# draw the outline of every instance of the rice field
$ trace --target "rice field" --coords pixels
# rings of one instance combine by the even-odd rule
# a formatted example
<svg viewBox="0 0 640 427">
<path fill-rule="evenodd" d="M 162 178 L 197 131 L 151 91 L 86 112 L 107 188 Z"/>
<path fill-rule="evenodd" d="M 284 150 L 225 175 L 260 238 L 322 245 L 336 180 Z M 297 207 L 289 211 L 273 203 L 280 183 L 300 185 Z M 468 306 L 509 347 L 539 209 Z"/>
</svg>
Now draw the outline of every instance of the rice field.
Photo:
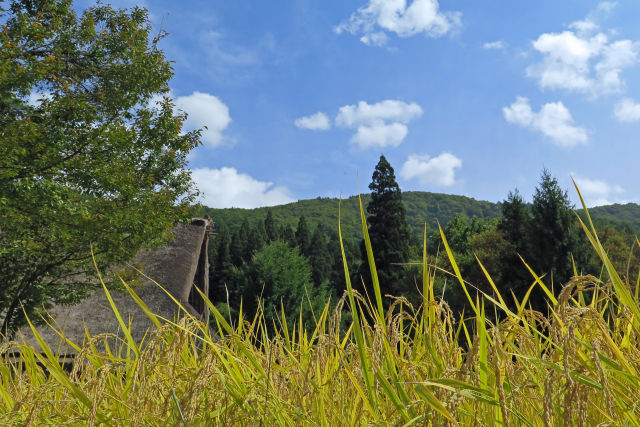
<svg viewBox="0 0 640 427">
<path fill-rule="evenodd" d="M 486 278 L 495 292 L 482 295 L 467 285 L 441 232 L 453 271 L 445 273 L 428 264 L 425 244 L 422 267 L 422 304 L 416 308 L 402 298 L 394 298 L 386 310 L 377 279 L 365 220 L 363 228 L 374 284 L 366 296 L 354 292 L 347 277 L 347 292 L 337 304 L 327 303 L 323 311 L 314 313 L 315 325 L 311 332 L 282 314 L 277 325 L 267 325 L 261 310 L 251 319 L 242 314 L 231 322 L 207 300 L 213 318 L 208 326 L 186 314 L 179 320 L 163 319 L 150 312 L 125 283 L 126 287 L 157 327 L 139 344 L 130 337 L 128 320 L 121 318 L 115 305 L 111 305 L 122 327 L 118 336 L 87 336 L 83 343 L 71 343 L 61 333 L 59 338 L 79 352 L 70 370 L 61 365 L 56 348 L 50 348 L 41 340 L 39 349 L 20 342 L 1 342 L 0 389 L 0 425 L 167 425 L 186 426 L 229 425 L 309 425 L 524 426 L 640 425 L 640 313 L 639 286 L 619 276 L 608 259 L 589 217 L 582 227 L 602 261 L 605 280 L 591 276 L 576 276 L 556 295 L 549 290 L 551 284 L 531 270 L 531 289 L 540 288 L 549 296 L 549 313 L 531 312 L 527 307 L 528 292 L 510 308 L 513 295 L 501 295 L 488 274 Z M 460 319 L 434 294 L 433 283 L 436 274 L 451 274 L 464 291 L 473 310 Z M 499 313 L 497 325 L 491 322 L 487 313 Z M 348 311 L 350 320 L 346 329 L 341 318 Z"/>
</svg>

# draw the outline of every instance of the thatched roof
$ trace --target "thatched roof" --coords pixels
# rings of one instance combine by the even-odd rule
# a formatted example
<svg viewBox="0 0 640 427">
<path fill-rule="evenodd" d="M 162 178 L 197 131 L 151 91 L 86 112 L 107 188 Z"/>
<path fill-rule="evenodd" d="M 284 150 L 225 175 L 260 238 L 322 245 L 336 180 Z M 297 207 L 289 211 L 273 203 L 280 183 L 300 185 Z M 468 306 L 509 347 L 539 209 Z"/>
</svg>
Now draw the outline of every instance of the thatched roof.
<svg viewBox="0 0 640 427">
<path fill-rule="evenodd" d="M 162 286 L 192 314 L 205 320 L 208 315 L 208 310 L 201 301 L 194 300 L 194 295 L 198 295 L 193 288 L 195 282 L 199 282 L 198 286 L 206 295 L 208 291 L 208 270 L 207 253 L 209 229 L 211 224 L 209 220 L 196 219 L 190 225 L 180 224 L 172 228 L 171 232 L 175 237 L 170 243 L 154 250 L 143 250 L 130 264 L 140 267 L 144 274 Z M 91 292 L 88 297 L 75 305 L 57 305 L 47 311 L 54 320 L 56 328 L 64 333 L 67 338 L 80 346 L 85 339 L 85 326 L 91 336 L 105 333 L 122 334 L 118 323 L 104 291 L 99 289 Z M 153 282 L 141 275 L 136 281 L 142 285 L 135 288 L 136 294 L 143 300 L 153 313 L 171 320 L 177 317 L 179 311 L 175 302 Z M 123 319 L 127 322 L 132 319 L 132 334 L 135 340 L 140 342 L 152 324 L 146 315 L 127 292 L 111 291 L 111 295 Z M 36 328 L 51 348 L 56 350 L 61 339 L 56 333 L 46 326 Z M 36 341 L 29 327 L 20 329 L 17 336 L 36 346 Z M 73 354 L 74 350 L 63 344 L 60 354 Z"/>
</svg>

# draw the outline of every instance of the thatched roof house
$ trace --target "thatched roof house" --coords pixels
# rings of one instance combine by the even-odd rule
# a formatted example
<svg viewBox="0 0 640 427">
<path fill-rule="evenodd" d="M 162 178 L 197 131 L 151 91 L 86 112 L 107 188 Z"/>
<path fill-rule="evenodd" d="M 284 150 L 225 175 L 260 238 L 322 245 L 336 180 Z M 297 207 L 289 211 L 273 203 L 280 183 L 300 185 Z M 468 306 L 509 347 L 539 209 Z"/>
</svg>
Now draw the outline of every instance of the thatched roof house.
<svg viewBox="0 0 640 427">
<path fill-rule="evenodd" d="M 193 315 L 206 321 L 209 314 L 208 308 L 196 290 L 196 286 L 207 296 L 209 285 L 209 267 L 207 253 L 211 221 L 207 219 L 193 219 L 191 224 L 179 224 L 173 227 L 171 232 L 175 237 L 170 243 L 154 250 L 143 250 L 130 264 L 140 266 L 144 274 L 162 286 Z M 56 305 L 48 312 L 54 320 L 55 327 L 74 343 L 81 345 L 85 338 L 85 326 L 91 336 L 106 333 L 122 335 L 118 322 L 103 290 L 99 289 L 91 292 L 87 298 L 75 305 Z M 179 310 L 175 302 L 154 283 L 141 274 L 135 292 L 155 314 L 171 320 L 177 317 Z M 132 320 L 132 336 L 139 343 L 153 324 L 127 292 L 111 291 L 111 295 L 124 321 Z M 61 338 L 52 330 L 46 326 L 36 328 L 52 349 L 57 349 Z M 26 327 L 18 331 L 18 337 L 23 339 L 39 348 L 30 328 Z M 60 354 L 73 354 L 74 350 L 63 344 Z"/>
</svg>

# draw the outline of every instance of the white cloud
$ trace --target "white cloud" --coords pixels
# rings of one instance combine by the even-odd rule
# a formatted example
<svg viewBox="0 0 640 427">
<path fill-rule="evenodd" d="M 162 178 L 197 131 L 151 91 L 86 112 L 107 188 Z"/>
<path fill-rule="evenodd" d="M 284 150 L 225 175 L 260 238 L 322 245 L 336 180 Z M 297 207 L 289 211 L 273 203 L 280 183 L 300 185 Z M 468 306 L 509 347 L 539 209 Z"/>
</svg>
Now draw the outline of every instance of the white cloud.
<svg viewBox="0 0 640 427">
<path fill-rule="evenodd" d="M 625 98 L 617 104 L 614 109 L 614 113 L 617 119 L 622 122 L 627 122 L 640 121 L 640 104 L 628 98 Z"/>
<path fill-rule="evenodd" d="M 402 166 L 400 171 L 400 175 L 403 179 L 410 180 L 417 179 L 420 184 L 425 185 L 434 185 L 446 187 L 454 185 L 456 181 L 455 176 L 456 169 L 462 167 L 462 161 L 455 156 L 449 153 L 443 153 L 436 157 L 431 158 L 427 155 L 412 154 Z"/>
<path fill-rule="evenodd" d="M 528 99 L 523 97 L 517 97 L 515 102 L 511 106 L 502 108 L 505 119 L 509 122 L 540 132 L 549 138 L 556 145 L 567 148 L 586 143 L 588 139 L 586 129 L 573 125 L 574 121 L 569 111 L 562 102 L 548 103 L 543 106 L 538 113 L 532 110 Z"/>
<path fill-rule="evenodd" d="M 591 18 L 571 23 L 568 30 L 558 33 L 543 33 L 532 44 L 535 49 L 543 55 L 542 61 L 526 68 L 527 76 L 536 79 L 541 88 L 558 89 L 587 93 L 595 97 L 603 94 L 618 93 L 624 91 L 625 83 L 621 76 L 623 70 L 637 64 L 639 57 L 640 43 L 629 40 L 610 41 L 608 36 L 602 32 L 597 32 L 600 28 Z M 604 12 L 611 10 L 615 5 L 610 2 L 600 3 L 597 11 Z"/>
<path fill-rule="evenodd" d="M 362 148 L 380 148 L 388 146 L 397 147 L 404 139 L 409 131 L 405 124 L 396 122 L 390 124 L 386 124 L 382 121 L 375 121 L 368 125 L 359 126 L 356 133 L 351 139 L 352 143 L 356 143 Z"/>
<path fill-rule="evenodd" d="M 342 23 L 334 29 L 339 34 L 345 31 L 354 34 L 362 34 L 361 40 L 364 44 L 379 46 L 384 45 L 387 40 L 386 32 L 396 33 L 399 37 L 408 37 L 420 33 L 424 33 L 431 37 L 438 37 L 459 28 L 461 12 L 440 12 L 438 0 L 414 0 L 407 4 L 407 0 L 369 0 L 367 4 L 352 14 L 348 21 Z"/>
<path fill-rule="evenodd" d="M 484 43 L 482 47 L 484 48 L 482 49 L 495 50 L 501 50 L 505 49 L 505 45 L 503 41 L 499 40 L 500 41 L 488 42 Z"/>
<path fill-rule="evenodd" d="M 381 148 L 387 146 L 396 147 L 404 140 L 408 133 L 407 123 L 417 117 L 421 116 L 423 112 L 420 106 L 415 103 L 407 103 L 396 100 L 385 100 L 374 104 L 361 101 L 356 104 L 341 107 L 336 118 L 336 124 L 341 127 L 357 129 L 356 134 L 352 137 L 351 142 L 363 148 Z"/>
<path fill-rule="evenodd" d="M 385 100 L 374 104 L 369 104 L 365 101 L 361 101 L 357 104 L 344 106 L 340 108 L 336 119 L 336 123 L 341 126 L 349 127 L 360 124 L 364 124 L 374 122 L 378 120 L 386 120 L 406 123 L 415 118 L 421 116 L 423 111 L 419 105 L 415 103 L 406 103 L 402 101 L 394 100 Z"/>
<path fill-rule="evenodd" d="M 245 208 L 252 208 L 290 203 L 295 201 L 286 187 L 280 186 L 275 186 L 270 182 L 259 181 L 246 174 L 240 173 L 234 168 L 228 167 L 223 167 L 219 169 L 201 168 L 192 170 L 192 177 L 201 193 L 200 200 L 205 206 L 216 208 L 228 208 L 232 207 Z"/>
<path fill-rule="evenodd" d="M 623 188 L 617 185 L 611 185 L 604 181 L 574 176 L 574 179 L 588 207 L 591 207 L 616 203 L 616 196 L 624 192 Z"/>
<path fill-rule="evenodd" d="M 307 129 L 312 130 L 327 130 L 331 128 L 331 125 L 328 117 L 324 112 L 319 112 L 312 115 L 299 118 L 295 120 L 294 124 L 299 128 Z"/>
<path fill-rule="evenodd" d="M 228 107 L 217 97 L 209 94 L 196 91 L 189 95 L 175 98 L 175 104 L 178 109 L 187 113 L 188 117 L 183 126 L 185 130 L 189 131 L 202 128 L 202 138 L 203 142 L 211 147 L 216 147 L 226 142 L 222 133 L 227 127 L 231 121 Z"/>
</svg>

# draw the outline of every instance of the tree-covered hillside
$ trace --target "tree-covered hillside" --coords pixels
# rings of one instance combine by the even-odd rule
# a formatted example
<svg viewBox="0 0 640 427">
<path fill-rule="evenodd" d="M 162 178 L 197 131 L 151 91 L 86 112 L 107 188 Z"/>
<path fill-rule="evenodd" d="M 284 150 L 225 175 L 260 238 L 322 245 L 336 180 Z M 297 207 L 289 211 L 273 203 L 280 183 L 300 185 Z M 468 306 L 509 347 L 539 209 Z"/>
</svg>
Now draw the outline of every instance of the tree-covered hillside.
<svg viewBox="0 0 640 427">
<path fill-rule="evenodd" d="M 483 218 L 500 216 L 500 205 L 463 196 L 424 192 L 403 192 L 403 199 L 406 210 L 406 218 L 413 235 L 419 236 L 425 221 L 429 227 L 437 227 L 437 220 L 444 226 L 457 213 L 462 213 L 469 217 L 475 216 Z M 337 231 L 339 199 L 333 198 L 316 198 L 268 208 L 246 209 L 233 208 L 223 209 L 203 208 L 201 214 L 208 214 L 217 222 L 233 227 L 240 224 L 245 219 L 252 223 L 265 218 L 269 209 L 272 213 L 275 221 L 295 228 L 300 216 L 304 216 L 312 228 L 321 223 L 330 231 Z M 343 200 L 341 205 L 343 237 L 360 240 L 361 236 L 361 226 L 359 214 L 358 200 L 356 195 Z M 370 197 L 367 193 L 363 197 L 364 207 L 368 204 Z"/>
<path fill-rule="evenodd" d="M 413 236 L 421 236 L 423 223 L 427 222 L 429 228 L 437 227 L 437 220 L 444 227 L 459 212 L 469 217 L 488 218 L 501 216 L 500 204 L 478 200 L 464 196 L 427 192 L 409 191 L 403 193 L 407 221 Z M 200 214 L 208 214 L 217 222 L 233 227 L 240 224 L 245 219 L 252 223 L 265 218 L 268 210 L 272 212 L 274 219 L 280 224 L 285 224 L 295 228 L 300 216 L 305 216 L 312 228 L 321 223 L 330 231 L 337 231 L 339 198 L 319 198 L 304 200 L 292 203 L 267 208 L 247 209 L 234 208 L 218 209 L 203 207 Z M 640 234 L 640 205 L 633 203 L 601 206 L 589 209 L 592 218 L 598 222 L 628 226 L 631 232 Z M 359 215 L 357 195 L 342 200 L 342 228 L 345 237 L 361 239 L 361 225 Z M 369 194 L 364 194 L 363 203 L 365 208 L 369 201 Z"/>
<path fill-rule="evenodd" d="M 628 203 L 626 204 L 613 204 L 589 209 L 589 213 L 593 218 L 603 222 L 624 225 L 628 226 L 633 233 L 638 234 L 640 233 L 640 205 L 633 203 Z"/>
</svg>

